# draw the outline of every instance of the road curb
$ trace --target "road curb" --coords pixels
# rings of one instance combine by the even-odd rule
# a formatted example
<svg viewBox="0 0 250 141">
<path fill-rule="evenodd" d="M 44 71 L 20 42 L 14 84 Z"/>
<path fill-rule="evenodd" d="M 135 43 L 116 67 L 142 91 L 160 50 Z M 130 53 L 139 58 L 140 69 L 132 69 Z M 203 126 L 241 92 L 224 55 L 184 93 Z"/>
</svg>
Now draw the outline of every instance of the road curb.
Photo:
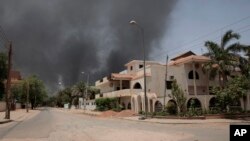
<svg viewBox="0 0 250 141">
<path fill-rule="evenodd" d="M 14 121 L 12 120 L 3 120 L 5 121 L 0 121 L 0 124 L 3 124 L 8 123 Z"/>
<path fill-rule="evenodd" d="M 235 123 L 245 123 L 250 124 L 250 122 L 248 121 L 243 121 L 233 122 L 225 121 L 205 122 L 167 122 L 155 121 L 141 120 L 129 119 L 120 117 L 116 117 L 116 119 L 131 121 L 138 122 L 143 123 L 141 122 L 149 123 L 164 124 L 200 124 L 215 123 L 230 123 L 228 124 Z"/>
</svg>

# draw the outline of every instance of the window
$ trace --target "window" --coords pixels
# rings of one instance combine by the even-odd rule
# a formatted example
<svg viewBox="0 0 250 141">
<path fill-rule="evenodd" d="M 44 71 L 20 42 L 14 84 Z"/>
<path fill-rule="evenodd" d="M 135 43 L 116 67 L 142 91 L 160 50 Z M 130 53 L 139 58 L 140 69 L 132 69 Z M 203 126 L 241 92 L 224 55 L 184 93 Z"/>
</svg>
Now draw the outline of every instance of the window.
<svg viewBox="0 0 250 141">
<path fill-rule="evenodd" d="M 168 89 L 172 89 L 172 85 L 173 81 L 166 81 L 166 88 Z"/>
<path fill-rule="evenodd" d="M 103 82 L 103 79 L 101 79 L 100 82 Z"/>
<path fill-rule="evenodd" d="M 132 67 L 131 65 L 130 70 L 133 70 L 133 66 Z"/>
<path fill-rule="evenodd" d="M 138 82 L 134 84 L 133 89 L 142 89 L 141 84 L 140 86 L 140 82 L 139 84 Z"/>
<path fill-rule="evenodd" d="M 188 78 L 190 79 L 194 79 L 193 72 L 194 71 L 190 71 L 188 74 Z M 195 77 L 198 81 L 199 77 L 199 76 L 197 72 L 195 70 Z"/>
<path fill-rule="evenodd" d="M 170 78 L 169 76 L 170 80 L 174 80 L 174 76 L 170 76 Z"/>
<path fill-rule="evenodd" d="M 139 68 L 143 68 L 143 65 L 139 65 Z"/>
</svg>

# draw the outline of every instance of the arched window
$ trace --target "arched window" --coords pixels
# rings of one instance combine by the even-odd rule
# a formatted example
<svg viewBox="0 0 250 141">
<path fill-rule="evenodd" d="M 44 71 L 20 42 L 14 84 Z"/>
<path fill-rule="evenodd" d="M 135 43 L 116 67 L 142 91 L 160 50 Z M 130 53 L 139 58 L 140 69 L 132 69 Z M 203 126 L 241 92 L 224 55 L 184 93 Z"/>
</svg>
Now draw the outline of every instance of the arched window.
<svg viewBox="0 0 250 141">
<path fill-rule="evenodd" d="M 190 79 L 194 79 L 193 72 L 194 71 L 190 71 L 188 74 L 188 78 Z M 195 70 L 195 76 L 197 80 L 199 79 L 199 75 Z"/>
<path fill-rule="evenodd" d="M 139 84 L 138 82 L 134 84 L 133 88 L 136 89 L 142 89 L 141 84 L 140 86 L 140 82 Z"/>
<path fill-rule="evenodd" d="M 160 112 L 162 110 L 162 106 L 161 102 L 157 101 L 155 103 L 155 112 Z"/>
</svg>

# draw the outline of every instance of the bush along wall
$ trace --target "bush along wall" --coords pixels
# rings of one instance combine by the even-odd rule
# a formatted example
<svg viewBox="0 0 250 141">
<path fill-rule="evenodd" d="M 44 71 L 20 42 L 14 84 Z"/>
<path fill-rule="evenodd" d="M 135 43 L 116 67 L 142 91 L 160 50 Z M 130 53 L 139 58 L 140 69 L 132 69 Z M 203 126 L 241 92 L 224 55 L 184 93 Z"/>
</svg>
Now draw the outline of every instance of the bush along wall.
<svg viewBox="0 0 250 141">
<path fill-rule="evenodd" d="M 118 99 L 116 98 L 99 98 L 101 99 L 97 99 L 95 100 L 96 104 L 96 110 L 101 111 L 105 111 L 110 110 L 119 111 L 120 107 L 118 103 Z"/>
</svg>

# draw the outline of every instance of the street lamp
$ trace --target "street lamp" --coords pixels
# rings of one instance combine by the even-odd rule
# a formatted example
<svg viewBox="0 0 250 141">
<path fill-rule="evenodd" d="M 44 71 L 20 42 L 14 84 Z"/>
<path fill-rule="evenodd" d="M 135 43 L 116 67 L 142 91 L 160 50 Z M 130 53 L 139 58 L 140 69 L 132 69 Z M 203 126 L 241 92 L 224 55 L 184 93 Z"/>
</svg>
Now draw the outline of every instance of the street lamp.
<svg viewBox="0 0 250 141">
<path fill-rule="evenodd" d="M 143 64 L 144 68 L 143 66 L 144 70 L 144 95 L 145 99 L 144 97 L 145 101 L 145 116 L 147 119 L 147 109 L 148 111 L 147 106 L 148 108 L 147 104 L 147 100 L 146 89 L 147 91 L 146 86 L 146 71 L 145 58 L 145 54 L 144 39 L 144 30 L 135 20 L 131 20 L 130 23 L 132 25 L 134 25 L 139 28 L 140 32 L 141 32 L 142 40 L 143 55 Z"/>
<path fill-rule="evenodd" d="M 85 92 L 85 100 L 88 93 L 89 77 L 89 73 L 87 73 L 87 80 Z M 86 110 L 86 100 L 85 102 L 84 98 L 83 96 L 84 106 L 84 110 Z M 86 72 L 82 72 L 80 73 L 84 75 L 85 73 Z"/>
</svg>

